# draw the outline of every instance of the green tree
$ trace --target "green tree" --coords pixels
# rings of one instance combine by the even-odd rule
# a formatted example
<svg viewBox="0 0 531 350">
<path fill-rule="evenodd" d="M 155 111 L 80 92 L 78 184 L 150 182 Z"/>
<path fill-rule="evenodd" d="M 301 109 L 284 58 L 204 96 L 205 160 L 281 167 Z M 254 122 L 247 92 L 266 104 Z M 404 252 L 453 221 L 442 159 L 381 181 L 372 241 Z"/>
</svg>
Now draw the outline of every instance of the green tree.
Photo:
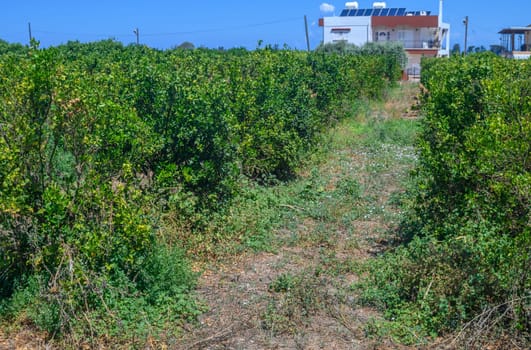
<svg viewBox="0 0 531 350">
<path fill-rule="evenodd" d="M 506 53 L 506 51 L 505 47 L 501 45 L 496 44 L 494 45 L 490 45 L 490 51 L 497 55 L 502 55 Z"/>
<path fill-rule="evenodd" d="M 181 45 L 176 46 L 176 49 L 184 49 L 191 50 L 195 48 L 195 45 L 193 43 L 186 41 L 180 44 Z"/>
<path fill-rule="evenodd" d="M 454 55 L 460 55 L 461 53 L 461 48 L 459 43 L 455 43 L 451 51 L 451 54 Z"/>
</svg>

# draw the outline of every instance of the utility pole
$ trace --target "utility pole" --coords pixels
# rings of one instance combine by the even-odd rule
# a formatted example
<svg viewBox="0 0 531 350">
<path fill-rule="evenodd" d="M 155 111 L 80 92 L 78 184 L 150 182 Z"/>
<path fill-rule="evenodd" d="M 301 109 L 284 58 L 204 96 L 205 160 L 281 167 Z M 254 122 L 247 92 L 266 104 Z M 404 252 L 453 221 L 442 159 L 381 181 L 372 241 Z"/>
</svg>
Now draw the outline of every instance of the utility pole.
<svg viewBox="0 0 531 350">
<path fill-rule="evenodd" d="M 137 27 L 134 31 L 133 29 L 133 32 L 136 36 L 136 42 L 138 46 L 139 44 L 139 30 Z"/>
<path fill-rule="evenodd" d="M 30 46 L 33 38 L 32 36 L 31 25 L 31 24 L 32 23 L 28 22 L 29 38 Z"/>
<path fill-rule="evenodd" d="M 307 45 L 307 49 L 309 53 L 311 49 L 310 46 L 309 35 L 308 24 L 307 17 L 306 15 L 304 16 L 305 26 L 306 39 Z"/>
<path fill-rule="evenodd" d="M 467 49 L 468 31 L 469 18 L 467 15 L 463 21 L 463 22 L 465 26 L 465 33 L 464 50 L 464 55 L 468 54 L 467 53 Z"/>
</svg>

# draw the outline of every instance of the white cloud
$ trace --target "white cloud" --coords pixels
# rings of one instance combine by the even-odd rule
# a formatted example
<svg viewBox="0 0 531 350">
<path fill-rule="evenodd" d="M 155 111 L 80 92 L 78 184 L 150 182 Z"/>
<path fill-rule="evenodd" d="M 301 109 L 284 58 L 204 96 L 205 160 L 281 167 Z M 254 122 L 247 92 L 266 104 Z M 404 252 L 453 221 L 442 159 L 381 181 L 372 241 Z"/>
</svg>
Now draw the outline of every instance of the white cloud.
<svg viewBox="0 0 531 350">
<path fill-rule="evenodd" d="M 326 3 L 322 3 L 320 6 L 320 8 L 321 12 L 326 13 L 331 13 L 335 11 L 335 7 L 333 5 Z"/>
</svg>

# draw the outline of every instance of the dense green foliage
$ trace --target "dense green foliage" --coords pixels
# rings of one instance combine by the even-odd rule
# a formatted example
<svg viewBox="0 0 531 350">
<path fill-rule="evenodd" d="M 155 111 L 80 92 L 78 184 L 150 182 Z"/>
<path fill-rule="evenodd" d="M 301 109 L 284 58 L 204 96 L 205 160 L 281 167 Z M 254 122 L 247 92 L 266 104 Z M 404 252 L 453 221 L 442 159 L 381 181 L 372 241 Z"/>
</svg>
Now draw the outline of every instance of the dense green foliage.
<svg viewBox="0 0 531 350">
<path fill-rule="evenodd" d="M 404 224 L 403 233 L 407 243 L 378 261 L 372 268 L 371 286 L 366 293 L 367 299 L 387 310 L 388 316 L 396 319 L 401 328 L 400 335 L 414 342 L 413 334 L 442 334 L 462 328 L 466 345 L 480 347 L 481 342 L 500 337 L 510 337 L 529 346 L 531 327 L 531 66 L 531 61 L 504 60 L 489 53 L 449 59 L 424 60 L 422 82 L 426 89 L 423 99 L 424 118 L 418 146 L 419 163 L 415 179 L 413 210 Z"/>
<path fill-rule="evenodd" d="M 21 44 L 12 44 L 0 39 L 0 54 L 11 53 L 17 53 L 24 54 L 28 52 L 28 47 L 24 46 Z"/>
<path fill-rule="evenodd" d="M 330 43 L 322 45 L 317 48 L 317 52 L 322 52 L 351 55 L 371 56 L 378 55 L 383 56 L 386 58 L 380 63 L 386 65 L 389 80 L 390 79 L 398 79 L 401 77 L 396 74 L 400 72 L 397 68 L 405 69 L 407 62 L 407 56 L 404 50 L 403 44 L 398 42 L 386 42 L 380 43 L 370 42 L 362 46 L 342 42 Z"/>
<path fill-rule="evenodd" d="M 161 332 L 165 323 L 193 317 L 201 309 L 190 295 L 195 283 L 195 276 L 181 248 L 199 217 L 221 211 L 237 193 L 242 177 L 264 181 L 289 179 L 293 175 L 302 157 L 317 141 L 320 133 L 336 119 L 332 112 L 346 99 L 378 97 L 400 72 L 400 63 L 391 64 L 384 50 L 374 55 L 311 53 L 266 49 L 254 51 L 175 50 L 163 52 L 140 46 L 125 47 L 112 40 L 82 45 L 76 42 L 49 49 L 8 47 L 0 57 L 0 312 L 3 319 L 33 324 L 53 336 L 62 334 L 79 335 L 78 340 L 102 337 L 141 338 Z M 183 232 L 168 232 L 167 222 L 191 223 L 169 227 Z"/>
</svg>

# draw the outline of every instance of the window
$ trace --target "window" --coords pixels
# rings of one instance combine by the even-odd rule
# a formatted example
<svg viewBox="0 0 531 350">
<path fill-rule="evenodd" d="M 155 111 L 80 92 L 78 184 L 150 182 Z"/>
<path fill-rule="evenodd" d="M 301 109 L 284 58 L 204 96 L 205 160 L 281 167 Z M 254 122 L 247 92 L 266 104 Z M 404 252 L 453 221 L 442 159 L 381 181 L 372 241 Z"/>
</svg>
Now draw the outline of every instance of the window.
<svg viewBox="0 0 531 350">
<path fill-rule="evenodd" d="M 331 33 L 340 34 L 346 34 L 350 32 L 351 30 L 351 28 L 332 28 L 331 31 Z"/>
</svg>

